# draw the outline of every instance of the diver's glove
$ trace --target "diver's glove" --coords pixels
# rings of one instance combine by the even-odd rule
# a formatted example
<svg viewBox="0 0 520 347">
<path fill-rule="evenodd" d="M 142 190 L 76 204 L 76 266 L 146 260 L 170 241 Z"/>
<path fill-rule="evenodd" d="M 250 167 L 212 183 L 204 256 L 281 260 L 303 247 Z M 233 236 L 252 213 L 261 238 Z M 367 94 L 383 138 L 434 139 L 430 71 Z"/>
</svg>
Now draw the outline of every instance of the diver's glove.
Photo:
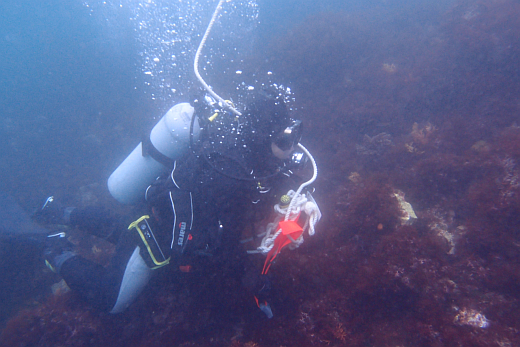
<svg viewBox="0 0 520 347">
<path fill-rule="evenodd" d="M 258 285 L 257 289 L 255 292 L 255 298 L 257 305 L 260 309 L 269 319 L 273 317 L 273 313 L 270 305 L 268 301 L 269 296 L 271 289 L 271 282 L 267 276 L 268 275 L 261 275 Z"/>
<path fill-rule="evenodd" d="M 41 208 L 37 209 L 32 216 L 32 219 L 36 222 L 43 225 L 58 225 L 56 224 L 68 225 L 70 222 L 70 215 L 74 208 L 72 207 L 63 208 L 62 204 L 55 200 L 54 196 L 51 196 L 46 199 Z"/>
<path fill-rule="evenodd" d="M 74 245 L 69 241 L 67 236 L 65 232 L 56 232 L 48 235 L 46 240 L 44 252 L 44 257 L 46 266 L 54 272 L 59 274 L 61 269 L 62 264 L 67 260 L 77 255 L 74 249 Z"/>
</svg>

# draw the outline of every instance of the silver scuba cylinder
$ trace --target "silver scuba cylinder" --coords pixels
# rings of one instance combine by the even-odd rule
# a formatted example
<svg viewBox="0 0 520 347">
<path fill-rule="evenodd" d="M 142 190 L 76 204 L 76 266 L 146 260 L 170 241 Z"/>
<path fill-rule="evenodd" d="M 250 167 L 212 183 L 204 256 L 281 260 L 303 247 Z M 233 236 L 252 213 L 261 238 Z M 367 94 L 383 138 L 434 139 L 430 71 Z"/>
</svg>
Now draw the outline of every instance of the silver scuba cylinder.
<svg viewBox="0 0 520 347">
<path fill-rule="evenodd" d="M 152 129 L 149 138 L 139 144 L 111 175 L 108 180 L 108 188 L 111 194 L 115 199 L 124 204 L 134 204 L 140 201 L 144 200 L 145 190 L 157 177 L 171 169 L 174 161 L 181 158 L 189 150 L 190 140 L 190 126 L 191 120 L 194 115 L 194 108 L 188 103 L 180 103 L 171 108 Z M 194 141 L 198 139 L 200 129 L 198 125 L 198 120 L 195 120 L 193 128 Z"/>
</svg>

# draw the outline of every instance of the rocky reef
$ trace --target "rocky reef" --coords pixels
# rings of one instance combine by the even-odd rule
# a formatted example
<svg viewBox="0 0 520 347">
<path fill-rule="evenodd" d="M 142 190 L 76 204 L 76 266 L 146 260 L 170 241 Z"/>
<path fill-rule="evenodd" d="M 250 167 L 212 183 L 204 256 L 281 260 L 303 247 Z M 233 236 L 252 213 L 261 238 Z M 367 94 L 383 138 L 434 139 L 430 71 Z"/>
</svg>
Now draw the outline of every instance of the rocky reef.
<svg viewBox="0 0 520 347">
<path fill-rule="evenodd" d="M 295 251 L 284 251 L 270 271 L 273 283 L 273 318 L 268 321 L 242 286 L 244 269 L 240 261 L 245 256 L 237 244 L 228 244 L 219 258 L 193 261 L 194 271 L 186 274 L 174 268 L 161 272 L 130 311 L 116 316 L 104 315 L 89 308 L 71 293 L 50 297 L 35 307 L 22 311 L 8 322 L 0 338 L 3 346 L 261 346 L 373 346 L 377 347 L 414 346 L 520 346 L 520 126 L 520 5 L 519 1 L 462 0 L 447 4 L 414 3 L 397 10 L 384 7 L 350 13 L 322 13 L 311 18 L 271 44 L 267 52 L 269 60 L 256 68 L 283 72 L 280 77 L 289 80 L 298 98 L 299 117 L 305 121 L 304 143 L 317 159 L 320 170 L 315 196 L 324 215 L 316 234 Z M 410 203 L 418 219 L 409 223 L 402 202 Z"/>
</svg>

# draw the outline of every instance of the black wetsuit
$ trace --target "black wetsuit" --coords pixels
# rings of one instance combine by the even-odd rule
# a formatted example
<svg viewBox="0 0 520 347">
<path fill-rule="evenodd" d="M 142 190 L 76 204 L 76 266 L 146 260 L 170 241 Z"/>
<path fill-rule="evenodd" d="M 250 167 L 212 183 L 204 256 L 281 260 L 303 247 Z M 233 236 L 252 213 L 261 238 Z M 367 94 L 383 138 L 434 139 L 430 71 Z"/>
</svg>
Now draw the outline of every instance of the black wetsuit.
<svg viewBox="0 0 520 347">
<path fill-rule="evenodd" d="M 111 312 L 121 312 L 133 299 L 123 299 L 125 291 L 132 291 L 133 287 L 144 289 L 152 270 L 167 264 L 178 264 L 183 256 L 187 254 L 210 252 L 218 247 L 223 232 L 234 231 L 238 239 L 240 230 L 238 226 L 246 215 L 251 223 L 257 217 L 264 218 L 269 216 L 276 198 L 297 185 L 287 182 L 287 164 L 273 155 L 271 146 L 276 134 L 280 134 L 290 122 L 285 105 L 281 100 L 259 95 L 248 106 L 243 116 L 238 117 L 234 114 L 220 110 L 217 117 L 209 117 L 215 112 L 201 103 L 199 98 L 193 102 L 196 114 L 205 117 L 197 117 L 202 130 L 198 139 L 190 138 L 190 153 L 173 164 L 171 173 L 156 180 L 144 193 L 147 202 L 143 207 L 143 215 L 137 216 L 131 228 L 127 231 L 130 221 L 123 223 L 104 220 L 102 214 L 88 215 L 88 211 L 72 211 L 71 222 L 86 231 L 95 231 L 104 227 L 115 233 L 121 229 L 116 254 L 106 268 L 76 256 L 66 260 L 61 265 L 60 273 L 70 287 L 80 293 L 95 305 Z M 253 206 L 256 213 L 249 213 Z"/>
<path fill-rule="evenodd" d="M 174 168 L 170 174 L 156 180 L 146 191 L 146 203 L 143 207 L 143 215 L 150 216 L 145 220 L 161 250 L 153 249 L 158 264 L 154 262 L 149 251 L 135 228 L 128 230 L 128 226 L 132 221 L 115 221 L 99 210 L 90 209 L 73 211 L 71 215 L 71 224 L 87 232 L 94 234 L 120 234 L 115 253 L 108 266 L 104 267 L 76 255 L 62 263 L 60 273 L 70 288 L 79 293 L 94 306 L 103 310 L 110 311 L 118 300 L 122 281 L 131 258 L 138 245 L 141 257 L 149 268 L 159 268 L 158 263 L 169 258 L 168 264 L 180 264 L 181 259 L 185 254 L 210 253 L 217 249 L 222 237 L 222 232 L 236 227 L 238 218 L 244 218 L 246 212 L 254 208 L 259 216 L 265 217 L 269 215 L 276 198 L 276 193 L 283 194 L 290 188 L 285 175 L 280 172 L 263 181 L 238 179 L 221 174 L 201 156 L 189 155 L 184 160 L 176 162 Z M 248 213 L 248 218 L 253 218 L 254 214 Z M 276 187 L 269 186 L 276 183 Z"/>
</svg>

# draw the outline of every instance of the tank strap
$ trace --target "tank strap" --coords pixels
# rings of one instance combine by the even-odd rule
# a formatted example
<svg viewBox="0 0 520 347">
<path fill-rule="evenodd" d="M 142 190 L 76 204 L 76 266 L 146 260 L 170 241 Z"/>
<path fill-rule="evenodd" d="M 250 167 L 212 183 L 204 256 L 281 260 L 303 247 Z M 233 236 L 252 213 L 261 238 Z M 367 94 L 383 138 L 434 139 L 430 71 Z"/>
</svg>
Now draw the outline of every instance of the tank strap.
<svg viewBox="0 0 520 347">
<path fill-rule="evenodd" d="M 148 251 L 147 256 L 148 255 L 151 262 L 147 262 L 151 269 L 156 269 L 163 266 L 168 264 L 170 261 L 170 257 L 166 258 L 162 251 L 160 246 L 156 239 L 150 226 L 147 221 L 150 217 L 147 215 L 145 215 L 140 218 L 129 225 L 128 230 L 131 230 L 135 228 L 147 251 Z M 143 259 L 146 261 L 146 257 Z"/>
<path fill-rule="evenodd" d="M 161 153 L 152 143 L 150 139 L 149 135 L 144 135 L 142 142 L 142 157 L 149 156 L 166 167 L 168 168 L 172 168 L 174 164 L 174 160 Z"/>
</svg>

